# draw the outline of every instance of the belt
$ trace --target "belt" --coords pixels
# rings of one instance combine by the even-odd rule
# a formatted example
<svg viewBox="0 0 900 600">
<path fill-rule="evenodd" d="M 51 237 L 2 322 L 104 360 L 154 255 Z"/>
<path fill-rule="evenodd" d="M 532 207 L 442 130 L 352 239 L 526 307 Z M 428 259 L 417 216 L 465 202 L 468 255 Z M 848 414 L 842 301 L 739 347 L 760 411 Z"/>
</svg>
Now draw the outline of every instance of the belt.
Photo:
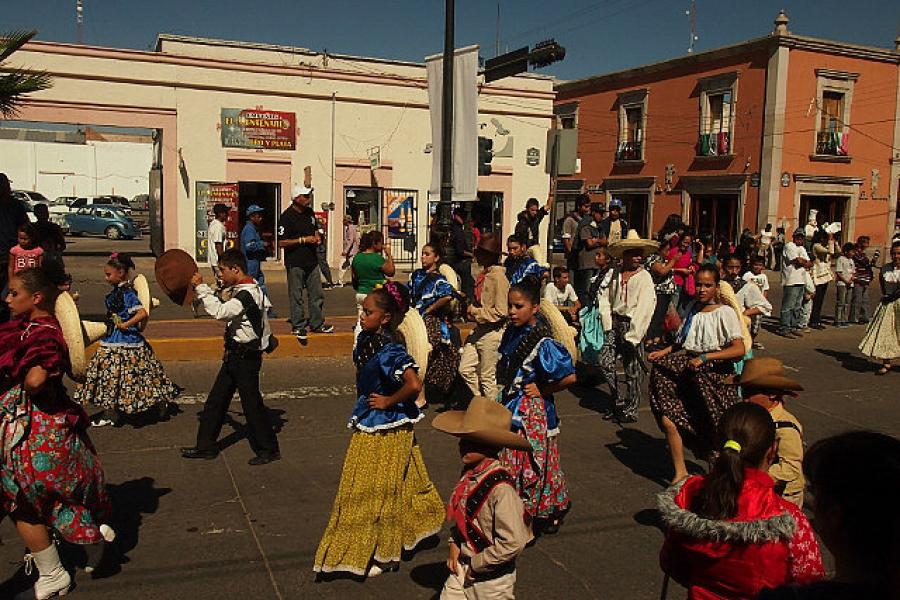
<svg viewBox="0 0 900 600">
<path fill-rule="evenodd" d="M 616 321 L 627 322 L 631 322 L 631 317 L 630 317 L 616 313 L 612 313 L 612 319 Z"/>
<path fill-rule="evenodd" d="M 481 573 L 472 572 L 474 582 L 481 582 L 493 580 L 515 572 L 516 568 L 516 563 L 514 559 L 489 572 Z"/>
</svg>

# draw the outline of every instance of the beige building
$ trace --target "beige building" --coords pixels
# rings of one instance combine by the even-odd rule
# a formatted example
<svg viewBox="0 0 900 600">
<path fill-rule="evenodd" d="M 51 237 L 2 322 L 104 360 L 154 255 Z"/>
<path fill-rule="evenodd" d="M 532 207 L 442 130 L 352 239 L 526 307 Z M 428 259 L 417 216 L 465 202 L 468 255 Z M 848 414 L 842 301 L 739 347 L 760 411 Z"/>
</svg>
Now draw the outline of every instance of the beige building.
<svg viewBox="0 0 900 600">
<path fill-rule="evenodd" d="M 329 259 L 333 266 L 339 260 L 342 216 L 347 212 L 367 225 L 390 229 L 396 254 L 417 261 L 417 247 L 424 242 L 429 221 L 428 191 L 432 160 L 425 64 L 316 53 L 300 48 L 161 35 L 153 52 L 33 42 L 16 54 L 17 64 L 49 72 L 54 87 L 30 97 L 20 116 L 21 120 L 144 128 L 155 130 L 154 167 L 150 174 L 151 196 L 160 200 L 154 219 L 165 247 L 203 252 L 205 202 L 212 197 L 235 200 L 235 232 L 243 224 L 243 209 L 254 202 L 266 208 L 266 228 L 270 237 L 276 236 L 278 213 L 289 204 L 292 184 L 307 182 L 315 187 L 314 208 L 326 214 L 329 226 Z M 528 197 L 546 198 L 550 184 L 545 168 L 546 135 L 553 118 L 553 81 L 545 76 L 523 75 L 479 87 L 479 135 L 494 139 L 493 175 L 479 178 L 475 214 L 485 227 L 511 232 L 518 212 Z"/>
</svg>

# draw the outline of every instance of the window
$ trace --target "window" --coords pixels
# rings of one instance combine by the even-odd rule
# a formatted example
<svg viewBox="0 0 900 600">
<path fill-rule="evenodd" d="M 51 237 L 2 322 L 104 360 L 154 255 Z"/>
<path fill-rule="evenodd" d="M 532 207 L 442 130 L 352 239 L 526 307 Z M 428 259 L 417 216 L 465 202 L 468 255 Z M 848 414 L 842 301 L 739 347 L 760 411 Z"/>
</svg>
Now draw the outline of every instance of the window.
<svg viewBox="0 0 900 600">
<path fill-rule="evenodd" d="M 734 139 L 737 92 L 738 72 L 730 72 L 700 79 L 699 83 L 700 93 L 700 109 L 699 140 L 697 150 L 697 156 L 730 156 L 734 154 Z"/>
<path fill-rule="evenodd" d="M 559 127 L 562 129 L 577 129 L 577 103 L 569 103 L 571 104 L 559 105 L 554 108 L 555 113 L 559 119 Z"/>
<path fill-rule="evenodd" d="M 618 140 L 615 157 L 615 161 L 644 161 L 644 133 L 646 125 L 646 112 L 648 93 L 646 89 L 625 92 L 619 95 L 618 103 L 619 109 L 619 125 Z"/>
<path fill-rule="evenodd" d="M 733 122 L 733 93 L 729 90 L 705 94 L 705 113 L 701 129 L 700 144 L 700 156 L 713 156 L 728 155 L 733 153 L 731 135 Z"/>
<path fill-rule="evenodd" d="M 848 150 L 848 137 L 851 101 L 854 84 L 860 75 L 826 69 L 817 69 L 817 98 L 816 102 L 817 114 L 814 153 L 811 159 L 849 161 Z"/>
</svg>

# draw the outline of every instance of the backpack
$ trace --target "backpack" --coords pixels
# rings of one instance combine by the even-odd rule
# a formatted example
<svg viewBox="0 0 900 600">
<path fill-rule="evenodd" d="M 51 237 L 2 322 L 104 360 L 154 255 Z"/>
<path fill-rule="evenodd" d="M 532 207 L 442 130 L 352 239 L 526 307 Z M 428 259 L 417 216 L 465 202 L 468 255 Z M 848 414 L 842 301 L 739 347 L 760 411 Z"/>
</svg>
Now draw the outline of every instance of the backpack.
<svg viewBox="0 0 900 600">
<path fill-rule="evenodd" d="M 253 330 L 257 337 L 255 341 L 256 345 L 260 346 L 264 330 L 262 311 L 248 290 L 245 289 L 240 291 L 233 297 L 239 300 L 244 308 L 245 312 Z M 261 349 L 268 354 L 272 353 L 279 345 L 279 341 L 275 335 L 270 334 L 268 343 L 266 347 Z"/>
</svg>

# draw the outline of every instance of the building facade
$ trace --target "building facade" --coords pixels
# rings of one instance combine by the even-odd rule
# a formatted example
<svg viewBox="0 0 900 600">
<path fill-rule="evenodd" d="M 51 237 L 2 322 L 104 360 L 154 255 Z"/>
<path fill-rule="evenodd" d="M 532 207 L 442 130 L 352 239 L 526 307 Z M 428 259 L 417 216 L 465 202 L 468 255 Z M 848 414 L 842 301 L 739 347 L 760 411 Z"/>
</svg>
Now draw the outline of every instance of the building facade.
<svg viewBox="0 0 900 600">
<path fill-rule="evenodd" d="M 220 200 L 235 206 L 229 225 L 235 238 L 244 220 L 243 209 L 257 203 L 265 209 L 265 234 L 273 243 L 273 259 L 278 259 L 277 240 L 278 214 L 289 205 L 292 185 L 303 182 L 315 187 L 313 207 L 326 222 L 330 264 L 339 262 L 342 217 L 348 213 L 365 228 L 382 228 L 389 234 L 396 255 L 407 262 L 419 259 L 417 250 L 426 238 L 431 207 L 427 201 L 433 157 L 425 64 L 327 54 L 291 47 L 161 35 L 153 52 L 36 42 L 28 43 L 15 57 L 29 68 L 48 72 L 54 87 L 30 96 L 18 118 L 27 121 L 149 129 L 153 134 L 153 161 L 149 177 L 152 213 L 162 243 L 158 249 L 178 247 L 202 256 L 208 207 Z M 512 231 L 516 214 L 529 196 L 546 197 L 550 181 L 543 164 L 527 158 L 543 151 L 553 119 L 553 81 L 545 76 L 523 75 L 479 87 L 479 135 L 491 137 L 498 152 L 491 175 L 479 178 L 474 212 L 486 228 Z"/>
<path fill-rule="evenodd" d="M 558 84 L 555 110 L 563 127 L 577 127 L 580 171 L 559 186 L 570 194 L 583 191 L 604 200 L 622 198 L 630 225 L 646 236 L 658 230 L 670 214 L 678 214 L 700 234 L 736 240 L 744 227 L 756 232 L 768 224 L 788 230 L 806 222 L 810 209 L 818 210 L 818 222 L 841 223 L 841 240 L 869 234 L 874 245 L 888 244 L 895 227 L 900 173 L 900 39 L 897 49 L 870 48 L 795 35 L 789 32 L 787 16 L 781 13 L 771 35 L 731 46 L 614 73 Z"/>
</svg>

